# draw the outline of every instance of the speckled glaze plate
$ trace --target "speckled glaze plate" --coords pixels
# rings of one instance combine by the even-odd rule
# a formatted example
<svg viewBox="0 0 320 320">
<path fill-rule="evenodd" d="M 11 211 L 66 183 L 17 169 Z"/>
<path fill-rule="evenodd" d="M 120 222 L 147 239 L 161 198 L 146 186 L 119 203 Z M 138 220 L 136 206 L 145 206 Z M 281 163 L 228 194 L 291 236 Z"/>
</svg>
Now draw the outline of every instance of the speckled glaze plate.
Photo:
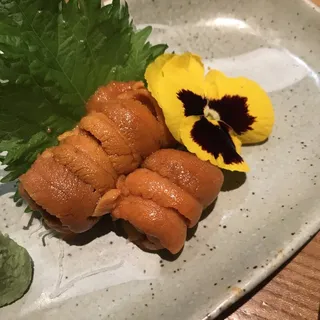
<svg viewBox="0 0 320 320">
<path fill-rule="evenodd" d="M 249 175 L 234 174 L 226 177 L 226 183 L 212 212 L 200 222 L 194 236 L 190 236 L 181 255 L 174 260 L 144 252 L 108 230 L 95 230 L 100 236 L 93 239 L 85 239 L 86 244 L 70 245 L 48 235 L 45 248 L 41 240 L 44 230 L 37 220 L 27 232 L 22 228 L 30 218 L 10 200 L 12 185 L 0 185 L 0 228 L 28 249 L 35 262 L 35 276 L 31 289 L 23 299 L 0 311 L 0 319 L 12 320 L 93 319 L 141 319 L 196 320 L 213 318 L 264 279 L 320 229 L 320 183 L 319 179 L 320 149 L 320 80 L 320 13 L 311 3 L 300 0 L 257 0 L 253 1 L 197 0 L 128 0 L 132 15 L 137 26 L 154 25 L 153 43 L 166 42 L 175 52 L 190 51 L 202 55 L 207 65 L 220 69 L 230 75 L 244 75 L 257 81 L 270 93 L 276 112 L 276 124 L 273 134 L 266 144 L 244 149 L 244 155 L 251 167 Z"/>
</svg>

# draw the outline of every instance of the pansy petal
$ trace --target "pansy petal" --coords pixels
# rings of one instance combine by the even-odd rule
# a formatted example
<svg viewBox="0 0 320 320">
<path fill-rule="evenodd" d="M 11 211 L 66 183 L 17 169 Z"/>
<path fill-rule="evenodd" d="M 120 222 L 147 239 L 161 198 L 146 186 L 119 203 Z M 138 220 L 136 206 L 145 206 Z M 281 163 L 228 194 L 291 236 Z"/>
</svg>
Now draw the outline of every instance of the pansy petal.
<svg viewBox="0 0 320 320">
<path fill-rule="evenodd" d="M 185 110 L 183 102 L 179 98 L 179 94 L 185 90 L 201 97 L 204 96 L 204 67 L 199 56 L 188 53 L 180 55 L 162 55 L 149 65 L 146 71 L 145 76 L 148 84 L 148 88 L 161 107 L 165 118 L 166 123 L 170 131 L 176 140 L 181 142 L 179 129 L 181 122 L 185 116 Z"/>
<path fill-rule="evenodd" d="M 148 88 L 150 92 L 157 92 L 157 85 L 159 84 L 159 80 L 162 76 L 162 69 L 166 63 L 174 57 L 174 54 L 169 54 L 165 53 L 158 57 L 155 61 L 150 64 L 146 70 L 145 75 L 145 77 L 148 83 Z"/>
<path fill-rule="evenodd" d="M 242 144 L 241 140 L 240 140 L 232 129 L 232 128 L 227 125 L 223 122 L 221 121 L 217 121 L 221 128 L 223 130 L 230 136 L 235 147 L 236 151 L 240 156 L 241 154 Z M 211 121 L 210 119 L 209 121 Z M 214 121 L 213 119 L 212 121 Z"/>
<path fill-rule="evenodd" d="M 184 119 L 180 129 L 181 139 L 186 148 L 191 152 L 197 155 L 197 157 L 204 161 L 209 161 L 214 165 L 227 170 L 234 171 L 247 172 L 249 169 L 247 165 L 237 151 L 239 151 L 241 144 L 240 140 L 235 136 L 229 135 L 227 126 L 223 127 L 215 120 L 207 120 L 205 117 L 191 116 Z"/>
<path fill-rule="evenodd" d="M 210 70 L 209 72 L 205 77 L 205 85 L 204 89 L 206 98 L 209 100 L 217 99 L 219 98 L 218 93 L 218 89 L 215 81 L 215 77 L 212 77 Z"/>
<path fill-rule="evenodd" d="M 191 116 L 199 116 L 204 114 L 204 109 L 207 104 L 208 100 L 205 98 L 192 92 L 193 91 L 182 89 L 184 90 L 179 91 L 178 95 L 178 99 L 183 103 L 184 110 L 184 114 L 186 117 Z"/>
<path fill-rule="evenodd" d="M 267 139 L 271 133 L 274 123 L 274 113 L 271 101 L 266 92 L 255 82 L 243 77 L 233 78 L 229 78 L 222 73 L 216 70 L 211 70 L 206 77 L 206 83 L 216 83 L 218 98 L 210 102 L 210 107 L 219 113 L 221 119 L 233 128 L 243 143 L 248 144 L 261 142 Z"/>
</svg>

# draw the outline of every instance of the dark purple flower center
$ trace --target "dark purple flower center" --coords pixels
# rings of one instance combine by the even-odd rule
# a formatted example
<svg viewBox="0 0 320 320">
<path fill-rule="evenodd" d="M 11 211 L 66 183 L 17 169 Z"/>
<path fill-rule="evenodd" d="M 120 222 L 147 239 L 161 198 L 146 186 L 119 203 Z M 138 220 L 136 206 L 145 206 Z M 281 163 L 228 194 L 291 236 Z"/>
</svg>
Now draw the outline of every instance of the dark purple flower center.
<svg viewBox="0 0 320 320">
<path fill-rule="evenodd" d="M 192 92 L 192 91 L 183 89 L 177 93 L 177 97 L 183 104 L 185 116 L 202 116 L 206 114 L 208 115 L 213 114 L 218 115 L 211 118 L 215 120 L 221 120 L 229 126 L 239 135 L 244 133 L 252 129 L 252 125 L 255 121 L 255 117 L 251 116 L 249 113 L 247 102 L 247 98 L 236 95 L 227 95 L 219 99 L 210 100 Z"/>
</svg>

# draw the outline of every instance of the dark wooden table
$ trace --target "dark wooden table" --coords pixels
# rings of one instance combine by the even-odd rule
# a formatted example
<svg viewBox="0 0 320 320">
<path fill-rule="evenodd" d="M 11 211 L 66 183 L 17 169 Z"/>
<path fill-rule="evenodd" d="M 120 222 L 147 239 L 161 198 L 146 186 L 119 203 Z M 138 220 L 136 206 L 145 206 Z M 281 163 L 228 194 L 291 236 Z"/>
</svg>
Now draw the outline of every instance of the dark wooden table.
<svg viewBox="0 0 320 320">
<path fill-rule="evenodd" d="M 219 319 L 240 320 L 320 320 L 320 231 L 316 237 L 308 244 L 290 261 L 278 271 L 278 273 L 273 275 L 254 291 L 255 292 L 246 297 L 231 309 L 226 311 Z"/>
</svg>

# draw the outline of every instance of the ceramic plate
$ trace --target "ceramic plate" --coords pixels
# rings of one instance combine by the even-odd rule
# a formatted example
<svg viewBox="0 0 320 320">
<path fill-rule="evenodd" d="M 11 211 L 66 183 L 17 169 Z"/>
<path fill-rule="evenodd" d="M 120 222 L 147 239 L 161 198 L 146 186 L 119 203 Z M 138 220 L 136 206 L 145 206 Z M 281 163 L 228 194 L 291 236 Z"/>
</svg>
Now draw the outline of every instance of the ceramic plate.
<svg viewBox="0 0 320 320">
<path fill-rule="evenodd" d="M 96 230 L 101 236 L 94 239 L 84 239 L 84 245 L 70 245 L 48 235 L 45 248 L 41 240 L 44 230 L 36 220 L 28 232 L 22 229 L 29 219 L 21 208 L 16 208 L 10 198 L 12 185 L 1 185 L 1 212 L 0 227 L 28 249 L 35 262 L 35 276 L 31 289 L 23 299 L 10 306 L 0 310 L 0 319 L 46 319 L 118 319 L 144 319 L 197 320 L 216 316 L 265 278 L 305 243 L 320 227 L 320 182 L 319 178 L 320 150 L 320 95 L 319 82 L 320 60 L 320 13 L 310 3 L 299 0 L 257 0 L 253 1 L 197 0 L 128 0 L 132 15 L 138 27 L 151 24 L 154 28 L 152 42 L 167 42 L 171 50 L 178 52 L 189 51 L 200 54 L 209 66 L 220 69 L 232 76 L 243 75 L 258 81 L 270 94 L 276 111 L 276 124 L 273 134 L 266 144 L 244 148 L 244 154 L 252 169 L 246 178 L 240 174 L 227 177 L 227 181 L 212 212 L 204 218 L 178 258 L 172 261 L 158 255 L 144 252 L 108 230 Z"/>
</svg>

